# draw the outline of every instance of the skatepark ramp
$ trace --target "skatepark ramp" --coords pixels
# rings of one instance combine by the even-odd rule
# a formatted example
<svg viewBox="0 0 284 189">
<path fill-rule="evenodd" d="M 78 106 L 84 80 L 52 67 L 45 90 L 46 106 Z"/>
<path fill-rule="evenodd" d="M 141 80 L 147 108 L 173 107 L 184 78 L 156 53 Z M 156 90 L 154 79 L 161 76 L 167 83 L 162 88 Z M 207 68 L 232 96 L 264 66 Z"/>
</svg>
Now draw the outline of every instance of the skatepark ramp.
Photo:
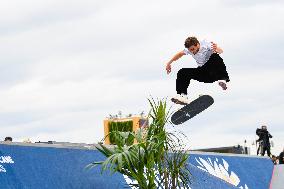
<svg viewBox="0 0 284 189">
<path fill-rule="evenodd" d="M 283 183 L 284 175 L 284 164 L 280 164 L 282 165 L 278 165 L 274 166 L 274 169 L 272 178 L 271 185 L 270 189 L 284 189 L 284 181 Z"/>
<path fill-rule="evenodd" d="M 12 143 L 0 143 L 0 188 L 11 189 L 47 189 L 102 189 L 125 188 L 130 188 L 128 179 L 119 173 L 111 174 L 106 172 L 102 173 L 100 167 L 89 170 L 85 168 L 91 162 L 104 160 L 106 158 L 94 147 L 97 145 L 77 144 L 72 144 L 68 143 L 62 144 L 34 144 Z M 236 188 L 247 189 L 265 189 L 269 188 L 273 170 L 273 165 L 270 159 L 261 157 L 230 154 L 224 154 L 197 152 L 190 152 L 190 156 L 188 163 L 192 174 L 191 178 L 192 182 L 191 189 L 232 189 Z M 274 176 L 275 180 L 275 185 L 278 178 Z M 274 175 L 278 172 L 275 169 Z"/>
</svg>

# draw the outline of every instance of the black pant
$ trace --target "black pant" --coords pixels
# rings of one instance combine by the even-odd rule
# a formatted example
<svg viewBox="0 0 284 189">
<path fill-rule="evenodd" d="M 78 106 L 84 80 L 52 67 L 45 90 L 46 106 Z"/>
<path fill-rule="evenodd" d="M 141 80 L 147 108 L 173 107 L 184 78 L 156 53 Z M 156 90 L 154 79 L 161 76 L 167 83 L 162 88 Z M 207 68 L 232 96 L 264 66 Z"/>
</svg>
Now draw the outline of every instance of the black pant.
<svg viewBox="0 0 284 189">
<path fill-rule="evenodd" d="M 271 154 L 270 150 L 270 146 L 264 146 L 263 149 L 262 154 L 260 155 L 264 156 L 265 155 L 265 151 L 267 151 L 267 155 L 270 157 Z"/>
<path fill-rule="evenodd" d="M 191 78 L 200 82 L 208 83 L 212 83 L 219 80 L 226 80 L 228 83 L 230 80 L 228 74 L 226 70 L 226 67 L 224 63 L 222 58 L 216 53 L 215 53 L 211 55 L 209 59 L 203 66 L 195 68 L 182 68 L 182 69 L 178 71 L 176 82 L 176 90 L 178 94 L 187 94 L 187 89 L 190 83 Z"/>
</svg>

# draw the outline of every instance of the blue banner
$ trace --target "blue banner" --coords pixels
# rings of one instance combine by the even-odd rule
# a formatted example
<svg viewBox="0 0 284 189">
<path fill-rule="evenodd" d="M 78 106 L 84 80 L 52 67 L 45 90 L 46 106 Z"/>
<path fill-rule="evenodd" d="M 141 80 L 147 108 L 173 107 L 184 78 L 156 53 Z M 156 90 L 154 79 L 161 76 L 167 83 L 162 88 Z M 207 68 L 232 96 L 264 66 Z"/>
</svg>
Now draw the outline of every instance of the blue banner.
<svg viewBox="0 0 284 189">
<path fill-rule="evenodd" d="M 44 188 L 61 189 L 101 189 L 128 188 L 129 179 L 118 173 L 112 174 L 105 172 L 102 175 L 100 166 L 93 169 L 87 170 L 86 166 L 92 162 L 105 160 L 105 158 L 99 151 L 95 150 L 55 147 L 43 145 L 12 145 L 0 144 L 0 188 L 15 189 L 40 189 Z M 192 175 L 192 189 L 203 189 L 212 188 L 217 189 L 222 188 L 231 189 L 235 188 L 246 189 L 267 189 L 270 183 L 273 167 L 271 160 L 266 158 L 251 157 L 245 156 L 234 156 L 211 154 L 205 154 L 191 153 L 189 160 L 189 164 Z"/>
</svg>

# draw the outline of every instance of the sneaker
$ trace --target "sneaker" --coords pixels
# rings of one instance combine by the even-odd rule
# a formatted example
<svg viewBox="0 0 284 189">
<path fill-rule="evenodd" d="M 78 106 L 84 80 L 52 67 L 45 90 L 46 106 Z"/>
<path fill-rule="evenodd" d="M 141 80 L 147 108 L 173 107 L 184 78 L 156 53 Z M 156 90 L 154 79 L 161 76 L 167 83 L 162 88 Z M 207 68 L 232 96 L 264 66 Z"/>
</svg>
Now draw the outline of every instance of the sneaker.
<svg viewBox="0 0 284 189">
<path fill-rule="evenodd" d="M 171 101 L 177 104 L 184 105 L 190 104 L 189 103 L 187 96 L 188 95 L 182 94 L 178 94 L 170 100 L 173 100 Z"/>
<path fill-rule="evenodd" d="M 226 82 L 224 81 L 218 81 L 219 86 L 221 86 L 223 90 L 226 90 L 227 88 Z"/>
</svg>

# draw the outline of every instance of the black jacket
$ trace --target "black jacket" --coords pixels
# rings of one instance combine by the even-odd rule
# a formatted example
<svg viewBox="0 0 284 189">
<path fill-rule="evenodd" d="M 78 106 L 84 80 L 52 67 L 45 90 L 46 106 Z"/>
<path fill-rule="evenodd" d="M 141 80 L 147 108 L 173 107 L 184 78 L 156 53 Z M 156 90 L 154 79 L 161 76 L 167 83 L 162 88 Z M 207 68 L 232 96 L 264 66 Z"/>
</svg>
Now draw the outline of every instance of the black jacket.
<svg viewBox="0 0 284 189">
<path fill-rule="evenodd" d="M 279 164 L 284 164 L 284 152 L 281 152 L 279 156 Z"/>
<path fill-rule="evenodd" d="M 258 138 L 257 142 L 261 141 L 263 142 L 263 146 L 266 147 L 270 147 L 269 137 L 270 138 L 272 138 L 272 135 L 266 130 L 262 129 L 258 129 L 257 128 L 256 133 L 259 137 L 259 140 Z"/>
</svg>

